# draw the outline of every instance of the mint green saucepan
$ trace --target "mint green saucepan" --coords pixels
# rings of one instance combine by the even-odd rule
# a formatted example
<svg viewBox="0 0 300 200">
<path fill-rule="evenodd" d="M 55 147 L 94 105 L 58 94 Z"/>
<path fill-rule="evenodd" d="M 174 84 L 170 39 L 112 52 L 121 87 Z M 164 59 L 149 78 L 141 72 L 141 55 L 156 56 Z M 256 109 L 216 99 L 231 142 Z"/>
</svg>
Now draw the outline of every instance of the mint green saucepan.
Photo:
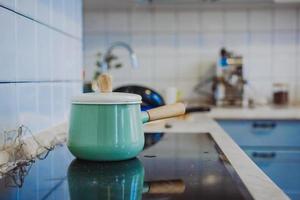
<svg viewBox="0 0 300 200">
<path fill-rule="evenodd" d="M 133 94 L 109 92 L 107 93 L 89 93 L 73 98 L 72 102 L 70 122 L 69 123 L 69 129 L 68 148 L 74 156 L 81 159 L 99 161 L 112 161 L 129 159 L 137 156 L 142 151 L 144 144 L 144 140 L 143 123 L 155 120 L 182 115 L 185 111 L 185 107 L 182 103 L 178 103 L 164 106 L 143 112 L 140 111 L 141 96 Z"/>
</svg>

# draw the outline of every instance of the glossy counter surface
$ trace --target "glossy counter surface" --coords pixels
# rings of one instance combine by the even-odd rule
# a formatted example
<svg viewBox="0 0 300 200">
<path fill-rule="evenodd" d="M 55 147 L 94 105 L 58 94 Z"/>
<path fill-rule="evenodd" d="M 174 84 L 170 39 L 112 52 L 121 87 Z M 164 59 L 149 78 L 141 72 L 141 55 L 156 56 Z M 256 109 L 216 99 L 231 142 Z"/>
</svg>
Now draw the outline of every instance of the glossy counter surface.
<svg viewBox="0 0 300 200">
<path fill-rule="evenodd" d="M 38 160 L 30 166 L 24 167 L 8 175 L 0 180 L 0 199 L 27 199 L 113 199 L 205 199 L 252 199 L 250 194 L 233 168 L 223 153 L 210 135 L 205 133 L 183 134 L 168 134 L 157 133 L 153 134 L 146 134 L 146 149 L 140 154 L 138 158 L 126 161 L 101 163 L 102 162 L 92 162 L 77 160 L 71 155 L 65 146 L 57 148 L 49 154 L 45 160 Z"/>
</svg>

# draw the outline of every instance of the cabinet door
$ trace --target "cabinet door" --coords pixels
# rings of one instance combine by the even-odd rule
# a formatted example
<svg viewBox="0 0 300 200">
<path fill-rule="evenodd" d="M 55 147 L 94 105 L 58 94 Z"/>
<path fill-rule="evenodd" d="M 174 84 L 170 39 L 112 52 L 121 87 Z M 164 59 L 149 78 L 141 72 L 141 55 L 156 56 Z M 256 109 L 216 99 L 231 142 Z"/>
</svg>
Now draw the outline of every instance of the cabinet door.
<svg viewBox="0 0 300 200">
<path fill-rule="evenodd" d="M 300 121 L 294 120 L 219 120 L 218 122 L 225 131 L 241 146 L 252 146 L 275 147 L 285 147 L 300 148 Z"/>
<path fill-rule="evenodd" d="M 300 151 L 283 151 L 271 149 L 266 150 L 256 149 L 254 148 L 250 149 L 246 148 L 244 150 L 255 163 L 288 195 L 292 199 L 300 199 Z"/>
</svg>

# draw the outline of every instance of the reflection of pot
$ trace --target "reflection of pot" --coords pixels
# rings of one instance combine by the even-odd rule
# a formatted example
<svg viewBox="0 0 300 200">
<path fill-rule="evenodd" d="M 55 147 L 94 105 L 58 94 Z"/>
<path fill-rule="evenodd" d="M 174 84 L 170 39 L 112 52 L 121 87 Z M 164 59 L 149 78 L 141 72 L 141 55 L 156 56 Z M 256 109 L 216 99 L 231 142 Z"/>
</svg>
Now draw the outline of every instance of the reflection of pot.
<svg viewBox="0 0 300 200">
<path fill-rule="evenodd" d="M 80 160 L 74 160 L 70 165 L 68 171 L 68 180 L 70 196 L 71 200 L 94 199 L 126 199 L 130 200 L 132 199 L 137 200 L 141 199 L 143 193 L 158 194 L 174 194 L 183 193 L 185 189 L 184 181 L 180 180 L 169 180 L 144 182 L 144 168 L 141 162 L 137 159 L 117 162 L 92 162 Z"/>
<path fill-rule="evenodd" d="M 142 124 L 147 122 L 165 118 L 172 117 L 184 114 L 185 110 L 184 104 L 178 103 L 172 105 L 168 105 L 142 112 L 140 110 L 141 96 L 133 94 L 111 92 L 111 79 L 106 75 L 102 75 L 99 80 L 105 88 L 105 92 L 84 94 L 73 98 L 72 102 L 68 143 L 68 147 L 72 154 L 78 158 L 89 160 L 104 161 L 123 160 L 132 158 L 138 155 L 143 148 L 144 144 L 144 137 Z"/>
<path fill-rule="evenodd" d="M 137 199 L 135 200 L 141 199 L 143 187 L 144 175 L 144 169 L 142 163 L 137 159 L 132 159 L 132 160 L 117 162 L 90 162 L 78 160 L 74 160 L 69 167 L 68 172 L 68 180 L 70 196 L 71 200 L 98 199 L 104 200 L 109 199 L 126 199 L 130 200 Z"/>
</svg>

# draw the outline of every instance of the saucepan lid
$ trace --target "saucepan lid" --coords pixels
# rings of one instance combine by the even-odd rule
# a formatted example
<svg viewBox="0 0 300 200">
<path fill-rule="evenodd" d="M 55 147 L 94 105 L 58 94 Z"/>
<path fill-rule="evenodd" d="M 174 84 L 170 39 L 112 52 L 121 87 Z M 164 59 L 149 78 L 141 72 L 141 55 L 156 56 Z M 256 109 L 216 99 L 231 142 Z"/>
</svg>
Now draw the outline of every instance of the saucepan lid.
<svg viewBox="0 0 300 200">
<path fill-rule="evenodd" d="M 110 93 L 88 93 L 77 96 L 76 95 L 73 99 L 72 97 L 72 104 L 140 104 L 142 99 L 140 95 L 133 94 L 127 93 L 112 92 Z"/>
<path fill-rule="evenodd" d="M 91 93 L 87 93 L 76 96 L 72 98 L 72 104 L 140 104 L 142 99 L 143 98 L 139 95 L 129 93 L 113 92 L 112 91 L 112 77 L 107 74 L 103 74 L 99 76 L 98 81 L 98 87 L 100 90 L 100 92 Z"/>
</svg>

